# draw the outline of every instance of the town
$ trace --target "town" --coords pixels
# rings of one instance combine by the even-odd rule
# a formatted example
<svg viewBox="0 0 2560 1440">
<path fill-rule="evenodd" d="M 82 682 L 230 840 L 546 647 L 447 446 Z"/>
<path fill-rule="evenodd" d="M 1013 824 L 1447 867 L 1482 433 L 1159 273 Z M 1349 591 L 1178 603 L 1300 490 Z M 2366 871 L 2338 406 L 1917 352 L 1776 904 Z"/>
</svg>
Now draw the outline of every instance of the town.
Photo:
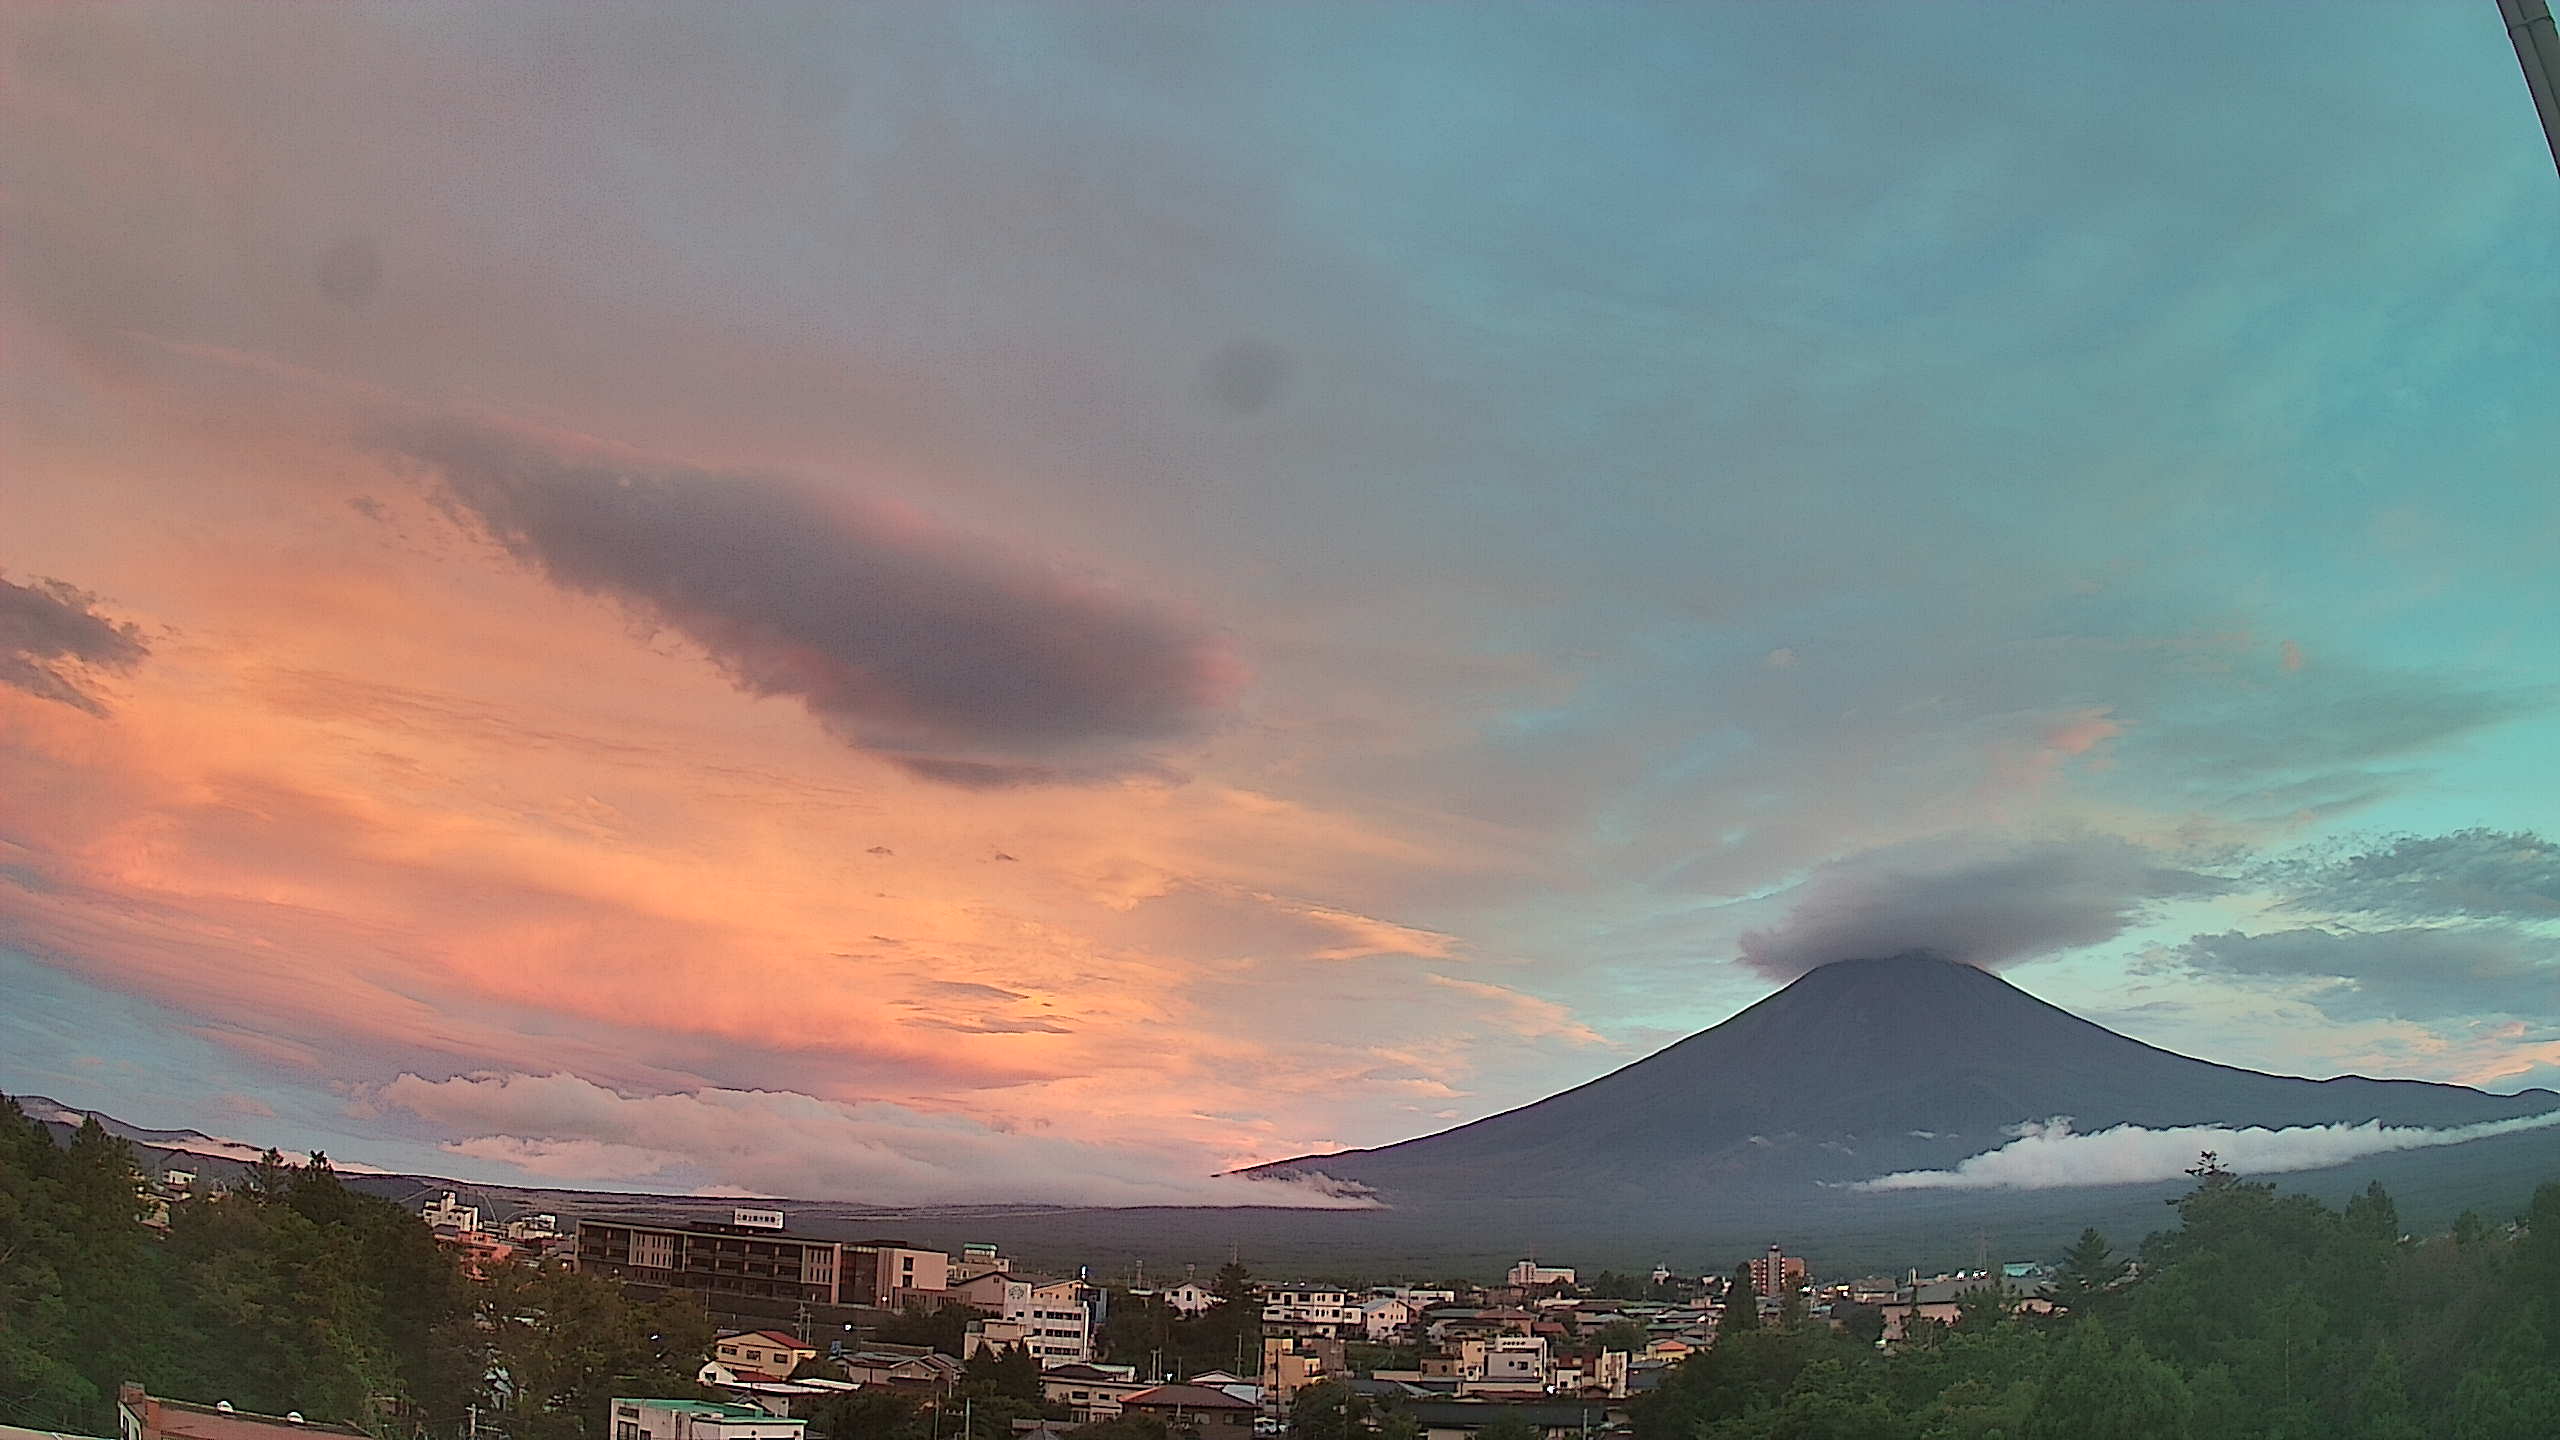
<svg viewBox="0 0 2560 1440">
<path fill-rule="evenodd" d="M 1097 1437 L 1319 1434 L 1347 1405 L 1389 1415 L 1427 1440 L 1595 1434 L 1628 1429 L 1631 1403 L 1732 1329 L 1817 1325 L 1882 1348 L 1925 1326 L 1952 1326 L 1988 1296 L 2010 1311 L 2051 1313 L 2053 1273 L 2037 1262 L 1937 1275 L 1822 1277 L 1778 1243 L 1718 1274 L 1588 1272 L 1526 1258 L 1487 1282 L 1356 1286 L 1258 1278 L 1232 1259 L 1206 1277 L 1039 1275 L 983 1243 L 943 1250 L 897 1238 L 847 1242 L 793 1233 L 784 1210 L 737 1206 L 727 1220 L 656 1224 L 525 1212 L 499 1218 L 447 1190 L 417 1207 L 417 1219 L 463 1276 L 483 1287 L 525 1272 L 573 1272 L 701 1312 L 709 1340 L 682 1393 L 620 1394 L 572 1433 L 628 1440 L 847 1440 L 922 1420 L 928 1433 L 1054 1440 L 1088 1429 Z M 318 1429 L 378 1433 L 303 1415 L 258 1416 L 218 1396 L 165 1397 L 127 1383 L 117 1398 L 121 1440 L 282 1440 Z M 145 1230 L 168 1231 L 175 1211 L 220 1200 L 192 1170 L 136 1171 Z M 467 1435 L 505 1436 L 504 1406 L 469 1415 Z"/>
<path fill-rule="evenodd" d="M 1040 1273 L 991 1245 L 923 1236 L 846 1240 L 795 1231 L 787 1209 L 736 1204 L 720 1220 L 485 1211 L 461 1193 L 336 1172 L 323 1156 L 203 1164 L 108 1135 L 91 1116 L 64 1140 L 0 1097 L 0 1440 L 294 1440 L 315 1431 L 383 1440 L 953 1440 L 1729 1440 L 1776 1435 L 1888 1440 L 1957 1436 L 2321 1433 L 2313 1429 L 2155 1427 L 2160 1414 L 2412 1417 L 2447 1406 L 2462 1437 L 2550 1434 L 2512 1395 L 2559 1394 L 2542 1368 L 2560 1317 L 2560 1184 L 2544 1184 L 2514 1221 L 2463 1212 L 2447 1230 L 2413 1235 L 2378 1181 L 2337 1209 L 2199 1157 L 2167 1226 L 2122 1253 L 2092 1229 L 2062 1254 L 1930 1275 L 1824 1275 L 1782 1239 L 1727 1266 L 1596 1271 L 1526 1256 L 1500 1274 L 1363 1285 L 1312 1275 L 1256 1276 L 1240 1254 L 1170 1272 Z"/>
</svg>

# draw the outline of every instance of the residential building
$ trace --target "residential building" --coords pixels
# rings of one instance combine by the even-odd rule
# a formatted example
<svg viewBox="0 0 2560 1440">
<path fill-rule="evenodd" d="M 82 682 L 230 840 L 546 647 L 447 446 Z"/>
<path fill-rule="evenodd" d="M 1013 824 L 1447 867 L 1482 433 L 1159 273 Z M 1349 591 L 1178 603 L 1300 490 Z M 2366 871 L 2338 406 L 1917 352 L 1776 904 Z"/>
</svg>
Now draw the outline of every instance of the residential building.
<svg viewBox="0 0 2560 1440">
<path fill-rule="evenodd" d="M 440 1198 L 422 1207 L 421 1217 L 430 1228 L 440 1231 L 470 1233 L 480 1230 L 480 1211 L 478 1207 L 460 1204 L 456 1194 L 448 1191 L 443 1193 Z"/>
<path fill-rule="evenodd" d="M 1387 1342 L 1403 1335 L 1420 1313 L 1420 1307 L 1410 1300 L 1391 1294 L 1378 1294 L 1363 1298 L 1358 1303 L 1361 1320 L 1360 1330 L 1364 1337 L 1373 1342 Z"/>
<path fill-rule="evenodd" d="M 1266 1331 L 1278 1327 L 1286 1333 L 1334 1335 L 1363 1333 L 1362 1298 L 1344 1289 L 1302 1286 L 1281 1286 L 1264 1288 L 1262 1318 Z"/>
<path fill-rule="evenodd" d="M 806 1419 L 778 1416 L 756 1405 L 682 1399 L 614 1398 L 611 1440 L 806 1440 Z"/>
<path fill-rule="evenodd" d="M 843 1296 L 844 1245 L 792 1235 L 778 1228 L 702 1221 L 679 1225 L 580 1219 L 577 1226 L 578 1268 L 644 1285 L 685 1288 L 710 1297 L 740 1297 L 828 1304 L 865 1303 Z"/>
<path fill-rule="evenodd" d="M 1213 1370 L 1192 1374 L 1185 1383 L 1222 1390 L 1236 1398 L 1259 1405 L 1263 1394 L 1261 1385 L 1227 1371 Z"/>
<path fill-rule="evenodd" d="M 120 1440 L 307 1440 L 314 1434 L 364 1438 L 367 1432 L 350 1425 L 310 1422 L 297 1411 L 276 1417 L 236 1410 L 228 1401 L 206 1404 L 150 1396 L 140 1384 L 127 1382 L 118 1389 L 117 1420 Z"/>
<path fill-rule="evenodd" d="M 1779 1245 L 1771 1244 L 1764 1254 L 1747 1261 L 1755 1293 L 1763 1297 L 1775 1297 L 1796 1291 L 1807 1283 L 1809 1274 L 1805 1261 L 1799 1257 L 1785 1255 Z"/>
<path fill-rule="evenodd" d="M 1499 1335 L 1460 1340 L 1456 1376 L 1461 1382 L 1461 1394 L 1481 1390 L 1545 1390 L 1551 1381 L 1549 1341 L 1545 1336 Z"/>
<path fill-rule="evenodd" d="M 1525 1290 L 1558 1285 L 1570 1286 L 1576 1283 L 1576 1271 L 1570 1267 L 1541 1266 L 1531 1259 L 1523 1258 L 1512 1267 L 1507 1277 L 1509 1285 Z"/>
<path fill-rule="evenodd" d="M 819 1353 L 816 1347 L 778 1330 L 765 1330 L 726 1332 L 714 1338 L 713 1361 L 728 1367 L 740 1380 L 752 1376 L 774 1379 L 788 1379 L 803 1361 L 815 1361 Z"/>
<path fill-rule="evenodd" d="M 875 1385 L 904 1391 L 939 1394 L 947 1393 L 956 1385 L 962 1369 L 961 1362 L 927 1347 L 875 1343 L 834 1357 L 833 1363 L 843 1379 L 864 1385 Z"/>
<path fill-rule="evenodd" d="M 1121 1399 L 1122 1414 L 1150 1416 L 1162 1421 L 1173 1434 L 1191 1430 L 1206 1440 L 1251 1436 L 1259 1407 L 1219 1389 L 1191 1384 L 1166 1384 L 1137 1392 Z"/>
<path fill-rule="evenodd" d="M 994 1317 L 969 1323 L 965 1353 L 971 1356 L 988 1347 L 1026 1346 L 1043 1367 L 1092 1361 L 1093 1288 L 1081 1280 L 1049 1280 L 1038 1277 L 1008 1274 L 1001 1282 L 1001 1309 Z M 979 1276 L 960 1288 L 973 1294 L 986 1293 L 990 1276 Z M 978 1299 L 967 1302 L 980 1308 L 990 1308 Z"/>
<path fill-rule="evenodd" d="M 522 1243 L 543 1242 L 563 1237 L 557 1214 L 528 1212 L 511 1218 L 502 1225 L 501 1232 L 508 1239 Z"/>
<path fill-rule="evenodd" d="M 1261 1395 L 1284 1410 L 1297 1390 L 1348 1371 L 1343 1342 L 1337 1338 L 1264 1334 Z"/>
<path fill-rule="evenodd" d="M 1108 1366 L 1074 1363 L 1048 1369 L 1041 1377 L 1044 1402 L 1069 1408 L 1078 1424 L 1109 1420 L 1122 1414 L 1122 1402 L 1126 1397 L 1155 1387 L 1155 1382 L 1137 1380 L 1134 1366 Z"/>
<path fill-rule="evenodd" d="M 1217 1297 L 1204 1287 L 1191 1280 L 1180 1285 L 1157 1291 L 1157 1299 L 1168 1308 L 1184 1316 L 1196 1316 L 1207 1312 L 1217 1301 Z"/>
<path fill-rule="evenodd" d="M 900 1310 L 913 1300 L 937 1306 L 946 1299 L 950 1266 L 948 1254 L 883 1239 L 844 1246 L 847 1275 L 841 1286 L 842 1303 Z"/>
</svg>

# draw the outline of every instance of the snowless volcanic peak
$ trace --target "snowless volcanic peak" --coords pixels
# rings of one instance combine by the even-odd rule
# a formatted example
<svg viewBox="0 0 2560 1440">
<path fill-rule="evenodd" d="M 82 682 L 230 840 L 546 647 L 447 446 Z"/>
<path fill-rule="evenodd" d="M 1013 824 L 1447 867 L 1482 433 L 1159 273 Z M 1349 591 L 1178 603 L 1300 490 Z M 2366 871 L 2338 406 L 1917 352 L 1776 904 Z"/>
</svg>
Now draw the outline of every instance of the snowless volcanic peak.
<svg viewBox="0 0 2560 1440">
<path fill-rule="evenodd" d="M 2219 1124 L 2274 1127 L 2342 1123 L 2448 1126 L 2511 1118 L 2560 1107 L 2560 1097 L 2543 1090 L 2505 1097 L 2451 1085 L 2345 1077 L 2315 1081 L 2229 1067 L 2165 1051 L 2074 1016 L 1981 969 L 1926 955 L 1840 961 L 1817 968 L 1728 1020 L 1588 1084 L 1445 1132 L 1378 1148 L 1276 1162 L 1254 1173 L 1313 1171 L 1371 1187 L 1388 1201 L 1563 1198 L 1631 1204 L 1669 1203 L 1680 1195 L 1776 1194 L 1907 1170 L 1943 1167 L 2008 1143 L 2021 1127 L 2068 1115 L 2080 1130 Z"/>
</svg>

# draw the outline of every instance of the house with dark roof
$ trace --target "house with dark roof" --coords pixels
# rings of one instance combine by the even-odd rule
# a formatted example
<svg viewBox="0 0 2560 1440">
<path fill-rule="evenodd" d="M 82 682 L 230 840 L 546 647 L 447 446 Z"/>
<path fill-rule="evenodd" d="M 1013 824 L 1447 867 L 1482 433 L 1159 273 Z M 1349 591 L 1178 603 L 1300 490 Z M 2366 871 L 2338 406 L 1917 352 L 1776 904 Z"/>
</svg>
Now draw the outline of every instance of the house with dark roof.
<svg viewBox="0 0 2560 1440">
<path fill-rule="evenodd" d="M 1231 1436 L 1251 1436 L 1259 1407 L 1217 1388 L 1179 1383 L 1156 1386 L 1121 1398 L 1122 1414 L 1155 1417 L 1175 1434 L 1194 1433 L 1208 1440 Z"/>
</svg>

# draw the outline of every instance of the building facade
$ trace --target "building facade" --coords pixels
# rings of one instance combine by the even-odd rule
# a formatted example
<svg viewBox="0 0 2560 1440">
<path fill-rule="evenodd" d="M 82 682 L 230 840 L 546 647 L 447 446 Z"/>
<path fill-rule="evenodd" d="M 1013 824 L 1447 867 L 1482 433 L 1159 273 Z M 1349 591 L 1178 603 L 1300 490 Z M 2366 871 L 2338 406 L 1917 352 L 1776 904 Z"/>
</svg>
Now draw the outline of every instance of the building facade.
<svg viewBox="0 0 2560 1440">
<path fill-rule="evenodd" d="M 583 1219 L 577 1223 L 578 1268 L 640 1284 L 692 1290 L 703 1294 L 833 1305 L 868 1303 L 843 1297 L 844 1245 L 791 1235 L 781 1230 L 703 1222 L 683 1226 Z"/>
<path fill-rule="evenodd" d="M 919 1248 L 892 1241 L 872 1241 L 844 1246 L 846 1274 L 840 1288 L 844 1303 L 899 1310 L 912 1300 L 938 1305 L 945 1297 L 952 1267 L 946 1252 Z"/>
<path fill-rule="evenodd" d="M 682 1399 L 617 1398 L 613 1400 L 612 1440 L 805 1440 L 806 1420 L 774 1415 L 758 1406 Z"/>
</svg>

